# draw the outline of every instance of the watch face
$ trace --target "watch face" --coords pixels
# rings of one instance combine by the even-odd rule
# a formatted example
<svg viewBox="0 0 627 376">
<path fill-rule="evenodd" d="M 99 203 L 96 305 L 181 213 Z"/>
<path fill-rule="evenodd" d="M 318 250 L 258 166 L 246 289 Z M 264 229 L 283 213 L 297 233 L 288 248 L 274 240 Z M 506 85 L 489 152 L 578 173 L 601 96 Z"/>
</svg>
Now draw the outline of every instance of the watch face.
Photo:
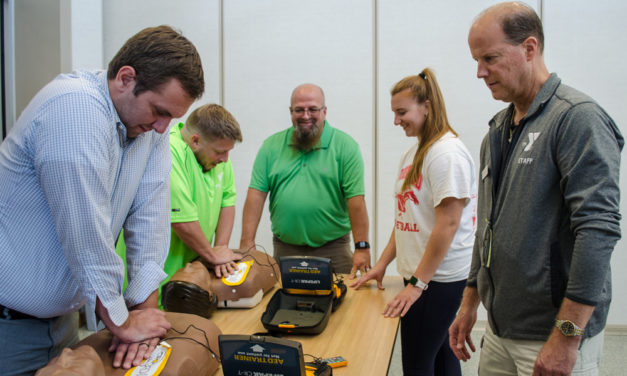
<svg viewBox="0 0 627 376">
<path fill-rule="evenodd" d="M 561 330 L 563 334 L 567 335 L 571 335 L 573 334 L 575 329 L 573 323 L 566 321 L 561 324 L 560 330 Z"/>
</svg>

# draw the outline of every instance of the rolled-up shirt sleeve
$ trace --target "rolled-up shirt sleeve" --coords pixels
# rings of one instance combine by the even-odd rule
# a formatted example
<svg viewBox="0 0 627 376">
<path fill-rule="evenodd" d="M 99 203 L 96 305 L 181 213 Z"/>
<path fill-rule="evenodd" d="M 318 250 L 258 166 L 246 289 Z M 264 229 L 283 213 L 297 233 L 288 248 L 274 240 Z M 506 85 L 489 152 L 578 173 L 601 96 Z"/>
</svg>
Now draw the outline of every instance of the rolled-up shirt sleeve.
<svg viewBox="0 0 627 376">
<path fill-rule="evenodd" d="M 136 195 L 124 226 L 124 233 L 127 250 L 128 285 L 124 294 L 127 305 L 131 307 L 144 302 L 149 295 L 158 288 L 160 283 L 168 276 L 162 269 L 168 254 L 170 239 L 170 181 L 171 159 L 168 132 L 158 136 L 157 146 L 153 148 L 143 175 Z"/>
</svg>

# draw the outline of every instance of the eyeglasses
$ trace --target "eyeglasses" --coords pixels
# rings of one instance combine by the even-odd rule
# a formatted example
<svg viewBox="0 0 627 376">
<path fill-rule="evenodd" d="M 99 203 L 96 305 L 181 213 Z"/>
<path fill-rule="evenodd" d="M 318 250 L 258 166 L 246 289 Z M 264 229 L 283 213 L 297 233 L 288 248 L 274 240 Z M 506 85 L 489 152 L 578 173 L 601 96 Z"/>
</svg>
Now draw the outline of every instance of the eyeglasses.
<svg viewBox="0 0 627 376">
<path fill-rule="evenodd" d="M 306 113 L 308 113 L 312 115 L 316 115 L 326 107 L 324 106 L 318 108 L 314 107 L 306 108 L 297 107 L 293 109 L 290 109 L 291 112 L 296 114 L 297 115 L 303 115 Z"/>
</svg>

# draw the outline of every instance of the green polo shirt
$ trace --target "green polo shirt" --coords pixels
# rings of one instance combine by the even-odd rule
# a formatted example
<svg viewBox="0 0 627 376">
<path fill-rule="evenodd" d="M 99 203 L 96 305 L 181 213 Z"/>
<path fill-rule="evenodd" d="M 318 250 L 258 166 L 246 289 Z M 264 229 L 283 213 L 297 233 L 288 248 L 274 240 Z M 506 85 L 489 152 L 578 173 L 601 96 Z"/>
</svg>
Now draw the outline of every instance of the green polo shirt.
<svg viewBox="0 0 627 376">
<path fill-rule="evenodd" d="M 265 140 L 257 155 L 253 168 L 250 187 L 263 192 L 270 192 L 269 208 L 271 213 L 272 231 L 281 241 L 295 245 L 306 245 L 317 247 L 347 234 L 351 230 L 347 207 L 347 198 L 365 194 L 363 159 L 358 145 L 348 134 L 333 128 L 325 121 L 320 141 L 311 151 L 303 152 L 291 146 L 293 127 L 275 134 Z"/>
<path fill-rule="evenodd" d="M 203 172 L 203 168 L 197 161 L 192 151 L 182 138 L 180 132 L 183 122 L 171 128 L 170 135 L 170 146 L 172 157 L 172 168 L 170 180 L 171 194 L 171 222 L 174 223 L 198 221 L 208 241 L 212 242 L 220 214 L 221 208 L 235 205 L 236 197 L 232 165 L 230 159 L 225 163 L 220 163 L 207 172 Z M 172 230 L 170 249 L 165 264 L 164 269 L 168 276 L 165 282 L 179 269 L 198 256 L 195 252 L 185 245 L 181 239 Z"/>
</svg>

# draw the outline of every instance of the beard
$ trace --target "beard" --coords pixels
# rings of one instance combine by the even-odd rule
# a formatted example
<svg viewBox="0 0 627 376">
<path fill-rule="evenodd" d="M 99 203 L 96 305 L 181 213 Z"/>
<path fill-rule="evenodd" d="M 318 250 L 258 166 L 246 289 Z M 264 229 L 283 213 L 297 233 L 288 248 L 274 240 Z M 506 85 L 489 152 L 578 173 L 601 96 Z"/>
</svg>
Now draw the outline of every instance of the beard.
<svg viewBox="0 0 627 376">
<path fill-rule="evenodd" d="M 209 171 L 218 164 L 216 163 L 207 163 L 200 154 L 201 153 L 195 152 L 193 152 L 197 161 L 202 168 L 203 169 L 203 173 L 205 173 Z"/>
<path fill-rule="evenodd" d="M 301 127 L 297 124 L 295 124 L 294 129 L 292 136 L 292 142 L 297 149 L 304 151 L 311 150 L 315 144 L 319 141 L 321 135 L 321 131 L 319 126 L 314 122 L 311 127 L 308 129 Z"/>
</svg>

